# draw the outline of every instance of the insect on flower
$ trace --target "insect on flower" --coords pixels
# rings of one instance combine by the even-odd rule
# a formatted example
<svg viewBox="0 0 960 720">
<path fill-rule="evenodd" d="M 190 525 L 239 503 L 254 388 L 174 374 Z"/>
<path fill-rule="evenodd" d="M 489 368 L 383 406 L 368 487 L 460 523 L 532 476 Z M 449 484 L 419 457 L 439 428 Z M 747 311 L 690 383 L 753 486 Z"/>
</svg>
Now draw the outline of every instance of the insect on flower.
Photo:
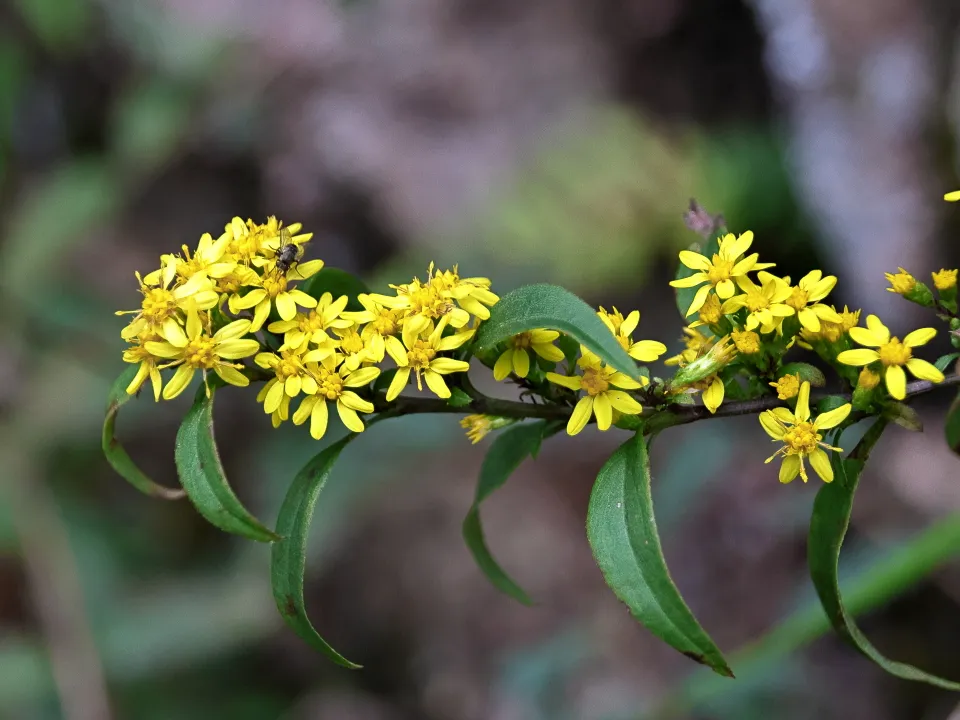
<svg viewBox="0 0 960 720">
<path fill-rule="evenodd" d="M 290 234 L 288 229 L 281 227 L 279 231 L 280 233 L 280 246 L 275 257 L 275 269 L 278 274 L 284 275 L 299 262 L 303 255 L 305 249 L 303 246 L 290 242 Z"/>
</svg>

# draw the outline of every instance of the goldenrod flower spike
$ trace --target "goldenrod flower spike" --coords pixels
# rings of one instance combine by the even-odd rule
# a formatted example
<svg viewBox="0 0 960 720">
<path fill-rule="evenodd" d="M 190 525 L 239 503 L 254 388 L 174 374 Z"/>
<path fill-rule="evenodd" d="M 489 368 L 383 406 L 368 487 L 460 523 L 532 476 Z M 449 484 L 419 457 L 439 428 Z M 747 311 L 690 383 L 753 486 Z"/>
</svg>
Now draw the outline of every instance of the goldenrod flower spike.
<svg viewBox="0 0 960 720">
<path fill-rule="evenodd" d="M 712 289 L 722 301 L 732 297 L 736 291 L 735 280 L 746 277 L 747 272 L 773 267 L 774 263 L 758 263 L 758 253 L 743 257 L 751 245 L 754 236 L 752 231 L 748 231 L 736 237 L 732 234 L 728 234 L 719 240 L 718 252 L 712 258 L 687 250 L 681 251 L 678 256 L 682 264 L 696 272 L 691 276 L 670 282 L 671 287 L 690 288 L 701 285 L 685 315 L 689 316 L 697 312 L 705 302 Z"/>
<path fill-rule="evenodd" d="M 849 416 L 852 406 L 848 403 L 812 419 L 809 407 L 810 383 L 804 381 L 800 388 L 794 412 L 782 407 L 760 413 L 759 419 L 763 428 L 774 441 L 782 442 L 784 446 L 764 462 L 768 463 L 778 457 L 784 458 L 779 473 L 780 483 L 789 483 L 799 474 L 805 483 L 808 479 L 804 459 L 809 459 L 811 466 L 824 482 L 832 482 L 834 477 L 829 457 L 825 450 L 842 451 L 823 442 L 821 431 L 836 427 Z"/>
<path fill-rule="evenodd" d="M 935 328 L 922 328 L 909 333 L 902 342 L 896 337 L 891 337 L 889 330 L 875 315 L 869 315 L 866 320 L 867 328 L 852 327 L 849 331 L 850 337 L 859 344 L 875 349 L 855 349 L 841 352 L 836 359 L 843 364 L 854 366 L 867 366 L 879 361 L 881 371 L 889 394 L 896 399 L 903 400 L 906 394 L 906 377 L 904 367 L 917 378 L 938 383 L 944 380 L 944 374 L 929 362 L 912 356 L 912 349 L 929 343 L 936 335 Z"/>
<path fill-rule="evenodd" d="M 502 381 L 512 373 L 521 378 L 526 378 L 530 370 L 531 358 L 528 351 L 532 351 L 547 360 L 553 362 L 558 362 L 564 359 L 564 353 L 552 343 L 561 335 L 556 330 L 536 329 L 513 336 L 508 342 L 508 348 L 498 357 L 493 370 L 494 378 L 498 381 Z"/>
<path fill-rule="evenodd" d="M 565 376 L 550 372 L 546 373 L 546 380 L 575 391 L 583 391 L 587 394 L 579 399 L 567 424 L 567 433 L 572 436 L 583 430 L 592 415 L 596 416 L 598 430 L 607 431 L 613 423 L 613 410 L 625 415 L 636 415 L 642 413 L 642 405 L 623 390 L 638 390 L 647 382 L 644 378 L 643 384 L 603 364 L 599 358 L 581 345 L 582 356 L 577 364 L 583 371 L 581 375 Z"/>
</svg>

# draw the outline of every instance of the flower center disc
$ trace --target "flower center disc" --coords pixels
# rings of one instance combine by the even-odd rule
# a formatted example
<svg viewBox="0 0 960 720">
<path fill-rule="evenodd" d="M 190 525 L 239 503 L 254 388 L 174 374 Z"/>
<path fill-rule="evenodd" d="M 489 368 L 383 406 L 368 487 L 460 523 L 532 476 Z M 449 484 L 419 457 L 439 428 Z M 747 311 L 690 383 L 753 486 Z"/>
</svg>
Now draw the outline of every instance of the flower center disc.
<svg viewBox="0 0 960 720">
<path fill-rule="evenodd" d="M 589 368 L 585 370 L 581 380 L 581 387 L 591 396 L 595 396 L 608 390 L 610 384 L 600 374 L 596 369 Z"/>
<path fill-rule="evenodd" d="M 902 365 L 912 358 L 912 354 L 911 349 L 905 346 L 895 337 L 878 349 L 881 361 L 885 366 Z"/>
<path fill-rule="evenodd" d="M 817 449 L 819 441 L 823 438 L 816 431 L 812 423 L 808 422 L 802 422 L 790 428 L 785 434 L 783 440 L 788 449 L 788 454 L 797 454 L 808 455 Z"/>
</svg>

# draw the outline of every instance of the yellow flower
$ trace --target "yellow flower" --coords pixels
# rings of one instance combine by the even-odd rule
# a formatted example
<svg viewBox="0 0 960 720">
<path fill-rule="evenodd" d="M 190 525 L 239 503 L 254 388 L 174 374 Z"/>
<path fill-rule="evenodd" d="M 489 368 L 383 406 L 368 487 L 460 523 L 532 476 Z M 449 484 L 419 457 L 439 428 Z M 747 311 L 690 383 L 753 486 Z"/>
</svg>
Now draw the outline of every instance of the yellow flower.
<svg viewBox="0 0 960 720">
<path fill-rule="evenodd" d="M 952 290 L 957 286 L 958 269 L 941 269 L 940 271 L 931 273 L 933 282 L 938 291 Z"/>
<path fill-rule="evenodd" d="M 891 285 L 886 291 L 904 295 L 912 290 L 916 285 L 916 279 L 908 272 L 900 266 L 898 274 L 885 273 L 885 277 Z"/>
<path fill-rule="evenodd" d="M 328 355 L 321 362 L 316 371 L 317 391 L 303 400 L 293 416 L 293 423 L 300 425 L 310 418 L 310 433 L 313 438 L 319 440 L 324 436 L 327 428 L 329 412 L 327 402 L 335 402 L 338 414 L 344 426 L 353 432 L 362 432 L 365 426 L 357 413 L 369 413 L 374 411 L 374 405 L 349 389 L 366 386 L 380 374 L 379 368 L 367 367 L 351 371 L 341 362 L 339 355 Z"/>
<path fill-rule="evenodd" d="M 759 327 L 762 333 L 768 333 L 778 329 L 783 319 L 794 314 L 796 310 L 783 302 L 791 296 L 792 290 L 788 282 L 767 272 L 760 272 L 758 276 L 762 284 L 758 286 L 746 276 L 738 277 L 737 284 L 743 292 L 728 299 L 722 304 L 722 312 L 728 315 L 744 307 L 749 311 L 745 324 L 746 330 L 753 330 Z"/>
<path fill-rule="evenodd" d="M 349 320 L 362 327 L 360 334 L 368 350 L 369 355 L 373 362 L 380 362 L 384 359 L 386 344 L 394 344 L 395 352 L 404 353 L 403 346 L 396 336 L 401 330 L 403 311 L 386 307 L 380 303 L 368 294 L 358 294 L 357 299 L 365 309 L 361 311 L 340 313 L 342 318 Z"/>
<path fill-rule="evenodd" d="M 304 354 L 305 345 L 298 348 L 281 348 L 279 353 L 265 352 L 257 354 L 253 361 L 260 367 L 274 371 L 275 377 L 267 383 L 268 389 L 264 396 L 264 411 L 269 414 L 277 410 L 284 396 L 294 398 L 301 392 L 307 395 L 315 394 L 317 390 L 316 372 L 318 368 L 317 362 L 334 354 L 333 347 Z"/>
<path fill-rule="evenodd" d="M 844 305 L 844 310 L 836 314 L 840 317 L 839 322 L 832 322 L 828 320 L 821 321 L 820 332 L 812 332 L 806 328 L 801 329 L 802 337 L 809 340 L 823 339 L 829 342 L 836 342 L 852 328 L 858 326 L 861 310 L 851 311 Z"/>
<path fill-rule="evenodd" d="M 863 367 L 858 377 L 857 387 L 862 388 L 865 390 L 871 390 L 875 388 L 879 385 L 881 379 L 880 375 L 872 371 L 868 367 Z"/>
<path fill-rule="evenodd" d="M 748 231 L 737 237 L 730 233 L 720 239 L 718 251 L 712 259 L 698 253 L 686 250 L 679 252 L 679 258 L 682 264 L 696 272 L 689 277 L 671 281 L 670 286 L 681 288 L 692 288 L 706 283 L 697 292 L 685 316 L 694 315 L 703 305 L 713 289 L 722 301 L 734 295 L 736 289 L 734 281 L 746 277 L 747 272 L 773 267 L 773 263 L 757 263 L 758 253 L 743 257 L 745 252 L 750 248 L 753 240 L 753 231 Z"/>
<path fill-rule="evenodd" d="M 780 483 L 789 483 L 799 474 L 805 483 L 808 479 L 803 459 L 808 458 L 812 467 L 824 482 L 832 482 L 834 476 L 829 457 L 824 449 L 838 451 L 842 449 L 823 444 L 821 431 L 834 428 L 846 419 L 853 407 L 848 403 L 820 415 L 812 421 L 809 406 L 810 383 L 803 382 L 798 395 L 795 412 L 782 407 L 760 413 L 759 419 L 763 428 L 774 441 L 782 442 L 784 446 L 764 462 L 769 462 L 778 457 L 784 458 L 779 473 Z"/>
<path fill-rule="evenodd" d="M 351 327 L 355 322 L 344 317 L 343 311 L 349 300 L 345 294 L 334 301 L 331 293 L 327 292 L 322 294 L 315 307 L 307 314 L 298 312 L 293 319 L 271 322 L 267 328 L 269 332 L 276 334 L 284 333 L 284 348 L 295 348 L 303 346 L 310 342 L 321 344 L 330 338 L 325 331 L 331 329 L 342 329 Z"/>
<path fill-rule="evenodd" d="M 466 435 L 472 444 L 477 444 L 492 431 L 517 423 L 516 419 L 497 416 L 490 416 L 486 415 L 472 414 L 461 419 L 460 424 L 466 431 Z"/>
<path fill-rule="evenodd" d="M 801 385 L 799 374 L 787 374 L 782 377 L 776 382 L 768 383 L 776 389 L 779 399 L 785 401 L 797 396 Z"/>
<path fill-rule="evenodd" d="M 255 233 L 258 229 L 262 234 L 262 240 L 260 244 L 260 254 L 265 260 L 253 260 L 254 264 L 265 265 L 270 261 L 275 259 L 281 248 L 288 244 L 296 246 L 298 257 L 303 253 L 305 244 L 313 238 L 313 233 L 298 233 L 302 228 L 302 223 L 294 223 L 288 226 L 283 226 L 282 222 L 278 222 L 275 217 L 271 216 L 265 225 L 257 226 L 248 220 L 247 224 Z"/>
<path fill-rule="evenodd" d="M 397 348 L 394 344 L 387 344 L 387 351 L 399 367 L 387 391 L 386 400 L 391 401 L 396 398 L 408 383 L 411 372 L 415 372 L 418 390 L 422 390 L 422 382 L 425 381 L 429 389 L 439 397 L 445 399 L 451 397 L 451 392 L 444 381 L 442 375 L 458 372 L 466 372 L 470 363 L 447 357 L 437 357 L 438 353 L 455 349 L 467 342 L 473 334 L 473 330 L 442 337 L 443 331 L 448 323 L 442 318 L 433 331 L 425 338 L 416 335 L 411 341 L 407 333 L 403 334 L 404 347 Z"/>
<path fill-rule="evenodd" d="M 351 372 L 355 370 L 364 364 L 371 364 L 377 361 L 368 343 L 355 327 L 333 330 L 336 336 L 333 344 L 344 357 L 344 365 Z"/>
<path fill-rule="evenodd" d="M 944 195 L 944 200 L 950 202 L 955 202 L 960 201 L 960 190 L 956 191 L 949 192 Z"/>
<path fill-rule="evenodd" d="M 531 358 L 528 351 L 531 350 L 548 361 L 558 362 L 564 359 L 564 353 L 552 343 L 561 335 L 555 330 L 536 329 L 518 334 L 509 339 L 507 349 L 502 353 L 496 362 L 493 371 L 496 381 L 503 381 L 511 372 L 522 378 L 526 378 L 530 370 Z"/>
<path fill-rule="evenodd" d="M 756 332 L 749 330 L 742 331 L 734 329 L 731 334 L 733 342 L 738 352 L 742 354 L 754 354 L 760 351 L 760 337 Z"/>
<path fill-rule="evenodd" d="M 578 434 L 590 420 L 591 415 L 596 415 L 598 430 L 607 431 L 612 424 L 614 411 L 627 415 L 636 415 L 642 413 L 642 405 L 623 390 L 636 390 L 642 387 L 641 383 L 624 374 L 604 365 L 598 357 L 581 345 L 582 356 L 577 363 L 582 370 L 582 375 L 566 376 L 551 372 L 546 373 L 546 377 L 549 381 L 575 391 L 583 391 L 587 394 L 579 399 L 567 424 L 567 433 L 572 436 Z"/>
<path fill-rule="evenodd" d="M 116 315 L 134 314 L 135 316 L 121 332 L 121 337 L 127 341 L 144 334 L 162 334 L 164 327 L 170 328 L 173 333 L 180 324 L 181 312 L 192 306 L 200 310 L 207 310 L 217 305 L 219 297 L 215 290 L 213 281 L 202 274 L 197 274 L 184 283 L 170 290 L 167 286 L 151 287 L 136 273 L 143 299 L 140 310 L 116 311 Z"/>
<path fill-rule="evenodd" d="M 621 345 L 633 359 L 643 362 L 653 362 L 667 351 L 666 345 L 657 341 L 644 340 L 633 342 L 632 335 L 638 324 L 640 317 L 639 311 L 631 311 L 625 319 L 615 306 L 611 312 L 607 312 L 602 306 L 597 314 Z"/>
<path fill-rule="evenodd" d="M 904 366 L 917 378 L 938 383 L 943 381 L 944 375 L 933 365 L 926 361 L 912 356 L 912 349 L 926 344 L 936 336 L 935 328 L 925 328 L 916 330 L 908 334 L 902 342 L 896 337 L 891 337 L 888 328 L 874 315 L 867 315 L 867 328 L 851 328 L 849 332 L 852 339 L 861 345 L 876 349 L 856 349 L 844 351 L 838 355 L 837 360 L 843 364 L 855 366 L 865 366 L 880 361 L 886 387 L 891 396 L 899 400 L 904 399 L 906 390 L 906 379 Z"/>
<path fill-rule="evenodd" d="M 324 265 L 322 260 L 317 259 L 297 264 L 284 274 L 279 272 L 274 261 L 264 267 L 263 274 L 253 283 L 256 287 L 243 296 L 231 296 L 228 304 L 231 311 L 236 314 L 241 310 L 254 308 L 254 317 L 250 331 L 255 332 L 259 330 L 269 316 L 271 305 L 275 306 L 282 320 L 293 320 L 297 314 L 297 306 L 309 308 L 317 307 L 317 300 L 299 289 L 287 289 L 287 283 L 307 278 L 319 271 Z"/>
<path fill-rule="evenodd" d="M 821 321 L 827 321 L 837 323 L 841 322 L 839 315 L 832 307 L 818 302 L 827 296 L 837 284 L 837 276 L 829 276 L 823 277 L 821 270 L 815 270 L 802 277 L 795 287 L 791 288 L 791 294 L 783 301 L 796 311 L 800 322 L 803 327 L 813 332 L 820 332 Z"/>
<path fill-rule="evenodd" d="M 163 367 L 179 366 L 176 372 L 163 390 L 162 397 L 168 400 L 175 398 L 185 389 L 198 369 L 202 371 L 206 383 L 206 372 L 212 368 L 221 379 L 230 384 L 242 387 L 249 385 L 249 379 L 238 370 L 243 365 L 224 361 L 241 359 L 256 353 L 260 346 L 256 339 L 241 339 L 250 329 L 250 320 L 237 320 L 223 327 L 211 336 L 206 334 L 203 321 L 198 312 L 192 311 L 187 314 L 186 332 L 177 325 L 174 333 L 168 327 L 163 335 L 165 341 L 147 341 L 144 346 L 152 355 L 172 361 Z"/>
<path fill-rule="evenodd" d="M 447 295 L 457 302 L 461 308 L 481 320 L 489 319 L 490 315 L 489 308 L 498 302 L 499 297 L 489 290 L 491 283 L 490 279 L 481 277 L 459 278 L 458 266 L 454 266 L 452 270 L 434 272 L 432 262 L 429 271 L 431 285 L 435 285 L 441 292 Z"/>
<path fill-rule="evenodd" d="M 123 351 L 123 361 L 129 363 L 139 363 L 138 372 L 126 389 L 127 394 L 132 395 L 137 394 L 147 378 L 151 380 L 155 401 L 159 401 L 162 387 L 162 379 L 156 362 L 157 358 L 147 350 L 144 344 L 147 340 L 156 340 L 160 337 L 147 335 L 137 339 L 136 344 Z"/>
</svg>

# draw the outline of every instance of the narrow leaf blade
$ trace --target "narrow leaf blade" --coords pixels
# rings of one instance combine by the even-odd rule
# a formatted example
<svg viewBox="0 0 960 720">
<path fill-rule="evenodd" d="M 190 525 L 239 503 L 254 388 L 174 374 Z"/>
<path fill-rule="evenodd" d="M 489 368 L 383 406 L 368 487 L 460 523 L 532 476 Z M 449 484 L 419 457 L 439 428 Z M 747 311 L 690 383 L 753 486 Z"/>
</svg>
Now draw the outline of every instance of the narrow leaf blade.
<svg viewBox="0 0 960 720">
<path fill-rule="evenodd" d="M 949 446 L 956 454 L 960 455 L 960 392 L 949 408 L 945 425 L 945 435 Z"/>
<path fill-rule="evenodd" d="M 519 333 L 540 328 L 557 330 L 570 335 L 609 365 L 633 378 L 638 378 L 638 367 L 599 318 L 595 310 L 578 297 L 561 287 L 547 284 L 535 284 L 521 287 L 506 294 L 491 309 L 491 317 L 481 324 L 477 337 L 478 352 L 489 350 L 499 343 Z"/>
<path fill-rule="evenodd" d="M 108 404 L 102 432 L 102 450 L 107 460 L 114 470 L 138 490 L 150 496 L 171 500 L 179 499 L 185 496 L 184 490 L 165 487 L 155 482 L 144 473 L 130 457 L 115 435 L 115 424 L 120 407 L 130 400 L 132 396 L 127 394 L 126 389 L 137 373 L 137 366 L 131 364 L 115 381 L 108 395 Z"/>
<path fill-rule="evenodd" d="M 209 399 L 202 384 L 194 403 L 183 420 L 176 439 L 175 460 L 181 482 L 189 498 L 202 516 L 215 526 L 227 532 L 240 535 L 256 541 L 271 542 L 278 540 L 279 536 L 267 528 L 247 510 L 233 492 L 224 473 L 217 450 L 213 433 L 213 388 Z"/>
<path fill-rule="evenodd" d="M 891 660 L 879 652 L 860 630 L 846 609 L 840 591 L 838 576 L 838 566 L 840 551 L 849 524 L 855 492 L 871 446 L 882 432 L 885 420 L 878 420 L 846 460 L 834 453 L 833 464 L 835 477 L 832 483 L 826 484 L 818 491 L 814 504 L 808 541 L 808 562 L 812 580 L 824 610 L 835 631 L 888 673 L 904 679 L 918 681 L 954 691 L 960 690 L 960 684 L 925 672 L 908 664 Z"/>
<path fill-rule="evenodd" d="M 481 503 L 508 480 L 511 475 L 528 456 L 536 456 L 547 428 L 546 420 L 513 426 L 497 435 L 488 451 L 481 468 L 475 499 L 463 523 L 463 534 L 464 540 L 476 563 L 495 587 L 524 605 L 533 605 L 532 601 L 525 591 L 500 567 L 487 546 L 482 527 L 479 510 Z"/>
<path fill-rule="evenodd" d="M 310 525 L 316 503 L 334 464 L 343 449 L 356 435 L 351 434 L 315 455 L 296 476 L 286 495 L 278 516 L 277 530 L 284 538 L 272 545 L 271 552 L 271 567 L 272 589 L 277 606 L 283 619 L 302 639 L 341 666 L 351 669 L 362 667 L 342 656 L 319 635 L 307 616 L 304 595 L 304 583 L 307 542 Z"/>
<path fill-rule="evenodd" d="M 626 604 L 636 619 L 657 636 L 685 655 L 723 675 L 734 676 L 722 654 L 687 607 L 670 575 L 663 555 L 652 507 L 649 461 L 646 442 L 639 431 L 615 452 L 600 471 L 591 494 L 587 520 L 587 534 L 596 560 L 608 584 L 620 600 Z"/>
</svg>

